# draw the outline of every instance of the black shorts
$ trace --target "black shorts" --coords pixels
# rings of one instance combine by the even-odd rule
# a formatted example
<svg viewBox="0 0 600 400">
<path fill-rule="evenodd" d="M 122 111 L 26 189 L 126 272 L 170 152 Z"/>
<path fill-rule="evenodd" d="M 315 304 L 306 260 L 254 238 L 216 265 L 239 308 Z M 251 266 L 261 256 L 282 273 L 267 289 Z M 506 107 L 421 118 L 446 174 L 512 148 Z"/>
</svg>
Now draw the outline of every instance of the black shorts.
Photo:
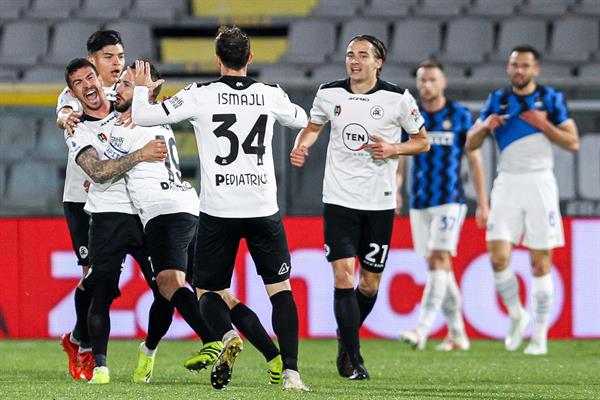
<svg viewBox="0 0 600 400">
<path fill-rule="evenodd" d="M 337 205 L 324 204 L 324 228 L 325 248 L 327 260 L 331 262 L 336 260 L 358 256 L 361 265 L 365 270 L 376 273 L 381 273 L 384 269 L 388 254 L 392 232 L 394 215 L 394 209 L 373 211 L 352 209 Z"/>
<path fill-rule="evenodd" d="M 140 266 L 146 280 L 151 287 L 155 287 L 154 279 L 145 244 L 142 223 L 137 215 L 110 212 L 110 213 L 92 213 L 89 239 L 90 259 L 90 271 L 83 281 L 84 287 L 91 290 L 101 282 L 104 287 L 109 286 L 113 292 L 114 297 L 118 297 L 120 293 L 118 286 L 119 277 L 122 269 L 123 262 L 127 254 L 131 254 Z"/>
<path fill-rule="evenodd" d="M 196 246 L 193 286 L 197 288 L 214 291 L 226 289 L 230 287 L 238 248 L 241 238 L 245 238 L 251 255 L 258 273 L 266 285 L 281 282 L 289 279 L 291 269 L 290 258 L 284 227 L 279 212 L 273 215 L 265 217 L 249 218 L 222 218 L 200 213 Z"/>
<path fill-rule="evenodd" d="M 88 237 L 90 224 L 90 216 L 84 210 L 85 203 L 73 202 L 63 202 L 63 207 L 70 234 L 73 247 L 78 260 L 78 265 L 83 266 L 88 266 L 89 264 Z"/>
<path fill-rule="evenodd" d="M 153 270 L 155 275 L 166 269 L 174 269 L 186 272 L 188 263 L 188 249 L 193 246 L 193 239 L 196 232 L 198 217 L 188 213 L 176 213 L 172 214 L 160 215 L 152 219 L 146 224 L 145 231 L 149 253 Z"/>
</svg>

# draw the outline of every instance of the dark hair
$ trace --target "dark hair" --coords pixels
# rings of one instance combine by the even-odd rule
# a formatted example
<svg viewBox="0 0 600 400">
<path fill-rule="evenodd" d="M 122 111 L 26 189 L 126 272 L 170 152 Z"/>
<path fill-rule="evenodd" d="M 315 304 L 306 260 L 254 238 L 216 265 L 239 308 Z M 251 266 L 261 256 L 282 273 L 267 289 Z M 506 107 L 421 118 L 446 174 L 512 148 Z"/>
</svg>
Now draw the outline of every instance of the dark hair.
<svg viewBox="0 0 600 400">
<path fill-rule="evenodd" d="M 215 47 L 216 55 L 220 58 L 222 63 L 228 68 L 235 70 L 240 70 L 247 65 L 250 55 L 250 40 L 246 34 L 236 26 L 222 26 L 218 32 L 215 41 Z"/>
<path fill-rule="evenodd" d="M 117 45 L 119 44 L 123 46 L 122 38 L 119 32 L 114 30 L 102 30 L 94 32 L 88 39 L 87 42 L 87 48 L 88 54 L 92 55 L 104 47 L 108 45 Z"/>
<path fill-rule="evenodd" d="M 511 54 L 512 52 L 525 53 L 531 53 L 536 61 L 540 61 L 540 53 L 532 46 L 527 44 L 524 44 L 516 46 L 511 50 Z"/>
<path fill-rule="evenodd" d="M 444 69 L 444 68 L 443 64 L 439 61 L 435 59 L 427 59 L 421 62 L 420 62 L 418 66 L 417 65 L 417 70 L 421 68 L 427 69 L 432 68 L 436 68 L 442 71 L 443 73 Z"/>
<path fill-rule="evenodd" d="M 386 60 L 388 51 L 384 43 L 379 39 L 371 35 L 357 35 L 350 39 L 349 44 L 355 41 L 366 41 L 372 44 L 374 50 L 374 54 L 375 58 L 383 60 L 382 61 L 383 64 Z M 382 66 L 377 73 L 378 78 L 383 68 Z"/>
<path fill-rule="evenodd" d="M 78 70 L 83 68 L 88 67 L 92 68 L 96 75 L 98 75 L 97 69 L 91 62 L 84 58 L 75 58 L 68 63 L 65 69 L 65 79 L 67 84 L 70 89 L 71 87 L 70 75 L 71 75 Z"/>
<path fill-rule="evenodd" d="M 139 61 L 148 62 L 150 66 L 150 73 L 152 81 L 154 82 L 162 78 L 162 76 L 152 63 L 148 61 L 141 60 Z M 162 87 L 162 84 L 154 88 L 152 93 L 154 97 L 158 97 Z M 129 66 L 132 70 L 136 70 L 136 64 L 134 60 Z"/>
</svg>

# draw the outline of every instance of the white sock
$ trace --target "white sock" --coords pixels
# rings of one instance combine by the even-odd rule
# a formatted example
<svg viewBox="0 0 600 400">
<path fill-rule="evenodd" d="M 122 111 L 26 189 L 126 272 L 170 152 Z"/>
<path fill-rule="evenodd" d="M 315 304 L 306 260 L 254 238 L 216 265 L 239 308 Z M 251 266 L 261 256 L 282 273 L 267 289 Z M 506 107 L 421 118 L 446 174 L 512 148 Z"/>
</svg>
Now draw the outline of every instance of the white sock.
<svg viewBox="0 0 600 400">
<path fill-rule="evenodd" d="M 157 351 L 157 348 L 156 348 L 152 350 L 147 348 L 144 341 L 143 347 L 143 351 L 146 356 L 150 357 L 154 357 Z"/>
<path fill-rule="evenodd" d="M 508 268 L 500 272 L 494 272 L 494 277 L 496 288 L 502 299 L 503 303 L 507 309 L 510 317 L 513 319 L 518 319 L 521 317 L 522 307 L 519 296 L 519 284 L 516 276 L 510 268 Z"/>
<path fill-rule="evenodd" d="M 533 277 L 532 283 L 533 309 L 535 320 L 535 327 L 534 338 L 542 340 L 546 340 L 549 324 L 554 292 L 553 282 L 550 274 L 547 274 L 541 277 Z"/>
<path fill-rule="evenodd" d="M 437 313 L 440 308 L 446 294 L 447 289 L 448 273 L 444 270 L 429 270 L 427 281 L 421 302 L 421 310 L 416 330 L 421 337 L 427 337 L 430 332 L 432 324 L 435 320 Z"/>
<path fill-rule="evenodd" d="M 448 275 L 447 288 L 446 294 L 441 306 L 443 313 L 446 318 L 448 327 L 449 334 L 454 338 L 465 336 L 465 330 L 463 318 L 461 310 L 462 304 L 460 289 L 458 285 L 453 271 L 447 271 Z"/>
</svg>

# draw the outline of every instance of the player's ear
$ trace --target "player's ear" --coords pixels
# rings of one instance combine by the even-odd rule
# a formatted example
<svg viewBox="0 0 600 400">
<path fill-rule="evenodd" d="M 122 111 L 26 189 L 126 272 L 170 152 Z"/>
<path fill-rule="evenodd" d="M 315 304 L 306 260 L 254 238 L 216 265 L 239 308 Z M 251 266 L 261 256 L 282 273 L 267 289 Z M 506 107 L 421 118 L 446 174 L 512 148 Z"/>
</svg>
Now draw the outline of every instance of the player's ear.
<svg viewBox="0 0 600 400">
<path fill-rule="evenodd" d="M 250 50 L 248 58 L 247 64 L 249 64 L 253 62 L 254 54 L 251 50 Z"/>
<path fill-rule="evenodd" d="M 215 57 L 215 63 L 219 69 L 222 66 L 222 62 L 219 56 L 217 54 Z"/>
</svg>

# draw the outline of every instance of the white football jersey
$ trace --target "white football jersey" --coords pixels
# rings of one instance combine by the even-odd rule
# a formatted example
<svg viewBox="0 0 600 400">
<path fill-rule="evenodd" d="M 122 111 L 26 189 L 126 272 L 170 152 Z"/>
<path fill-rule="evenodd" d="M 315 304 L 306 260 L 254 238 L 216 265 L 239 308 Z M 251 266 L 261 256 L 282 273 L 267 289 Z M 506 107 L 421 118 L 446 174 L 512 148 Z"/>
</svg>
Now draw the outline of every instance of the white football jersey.
<svg viewBox="0 0 600 400">
<path fill-rule="evenodd" d="M 331 121 L 331 132 L 328 146 L 323 188 L 323 202 L 361 210 L 381 210 L 396 208 L 396 185 L 395 176 L 398 162 L 397 158 L 390 158 L 375 161 L 366 145 L 374 142 L 371 135 L 376 134 L 382 137 L 389 143 L 400 143 L 403 128 L 409 135 L 418 133 L 424 122 L 414 99 L 408 91 L 380 79 L 372 90 L 365 94 L 355 94 L 351 91 L 349 78 L 321 85 L 314 100 L 310 115 L 311 122 L 321 125 Z"/>
<path fill-rule="evenodd" d="M 135 87 L 132 113 L 133 121 L 139 125 L 153 125 L 173 123 L 189 119 L 195 131 L 201 167 L 200 211 L 217 217 L 238 218 L 269 216 L 277 212 L 276 185 L 272 153 L 273 125 L 275 121 L 293 128 L 304 128 L 307 123 L 306 113 L 298 106 L 292 103 L 284 91 L 278 86 L 267 85 L 245 77 L 223 76 L 217 81 L 190 85 L 165 102 L 157 105 L 148 105 L 148 89 L 144 87 Z"/>
<path fill-rule="evenodd" d="M 108 116 L 102 119 L 97 119 L 84 115 L 81 122 L 76 127 L 72 136 L 68 138 L 66 142 L 70 149 L 71 157 L 76 161 L 81 152 L 92 146 L 97 152 L 98 156 L 101 160 L 112 159 L 116 158 L 114 148 L 110 134 L 113 126 L 117 121 L 119 115 L 115 112 L 111 112 Z M 90 213 L 113 212 L 131 214 L 137 214 L 137 211 L 133 205 L 126 188 L 124 176 L 118 179 L 102 184 L 97 184 L 92 182 L 89 189 L 86 204 L 84 209 Z"/>
<path fill-rule="evenodd" d="M 92 181 L 78 165 L 77 165 L 72 157 L 68 157 L 65 178 L 63 193 L 63 202 L 74 202 L 85 203 L 87 198 L 87 193 L 84 189 L 83 183 L 85 180 Z M 58 98 L 56 110 L 58 114 L 62 108 L 69 107 L 76 112 L 82 112 L 83 108 L 79 100 L 72 96 L 69 92 L 69 88 L 65 87 Z M 109 87 L 104 87 L 104 92 L 111 101 L 115 99 L 116 93 L 116 83 Z M 67 131 L 63 131 L 65 140 L 67 140 Z"/>
<path fill-rule="evenodd" d="M 150 220 L 156 216 L 183 212 L 198 216 L 199 212 L 199 202 L 197 194 L 193 187 L 187 182 L 182 180 L 179 165 L 179 159 L 174 134 L 169 125 L 162 125 L 151 127 L 137 126 L 133 128 L 123 127 L 117 123 L 113 127 L 111 135 L 110 146 L 108 150 L 110 158 L 117 158 L 142 148 L 152 139 L 164 139 L 167 145 L 168 153 L 167 159 L 163 162 L 141 162 L 125 173 L 125 177 L 127 189 L 144 226 Z"/>
</svg>

